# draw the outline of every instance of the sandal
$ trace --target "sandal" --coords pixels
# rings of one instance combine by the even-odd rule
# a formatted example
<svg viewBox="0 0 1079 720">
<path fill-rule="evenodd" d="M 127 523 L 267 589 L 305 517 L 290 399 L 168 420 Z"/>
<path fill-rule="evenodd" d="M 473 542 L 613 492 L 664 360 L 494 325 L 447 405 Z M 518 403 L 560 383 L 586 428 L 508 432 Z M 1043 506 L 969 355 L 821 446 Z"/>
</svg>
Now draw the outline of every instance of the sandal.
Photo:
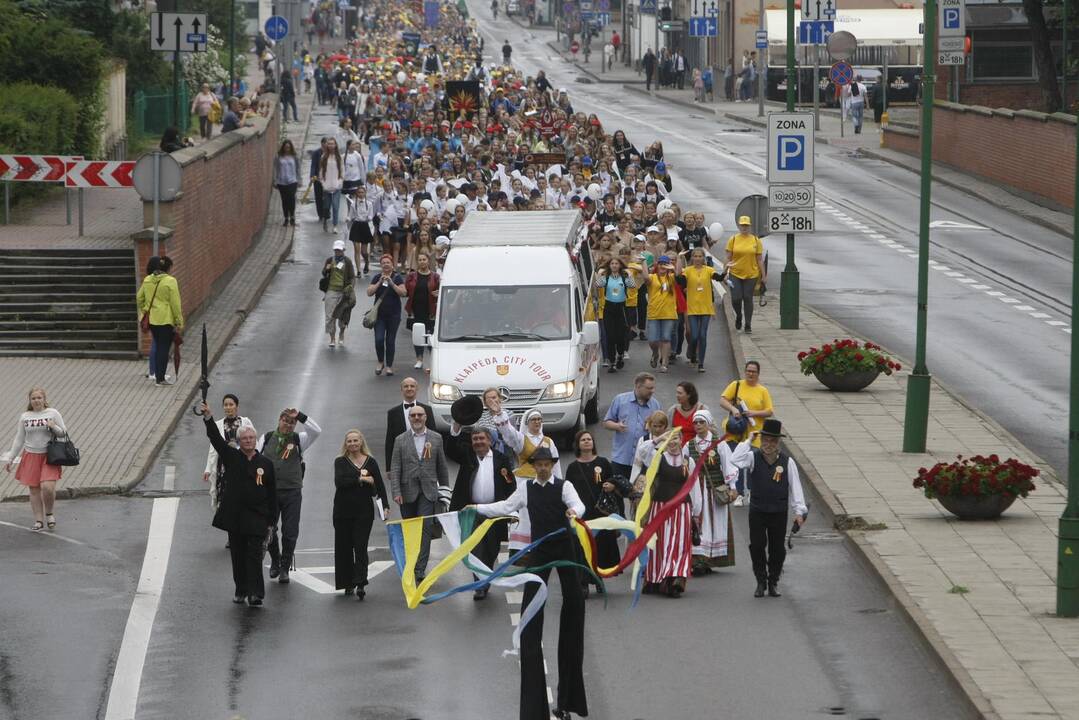
<svg viewBox="0 0 1079 720">
<path fill-rule="evenodd" d="M 381 376 L 383 371 L 383 368 L 384 367 L 380 366 L 376 368 L 375 372 L 376 376 Z"/>
<path fill-rule="evenodd" d="M 35 521 L 33 525 L 31 526 L 30 530 L 33 532 L 39 532 L 44 529 L 44 524 L 40 521 Z"/>
<path fill-rule="evenodd" d="M 47 514 L 46 517 L 46 525 L 49 530 L 54 530 L 56 526 L 56 520 L 54 514 Z"/>
</svg>

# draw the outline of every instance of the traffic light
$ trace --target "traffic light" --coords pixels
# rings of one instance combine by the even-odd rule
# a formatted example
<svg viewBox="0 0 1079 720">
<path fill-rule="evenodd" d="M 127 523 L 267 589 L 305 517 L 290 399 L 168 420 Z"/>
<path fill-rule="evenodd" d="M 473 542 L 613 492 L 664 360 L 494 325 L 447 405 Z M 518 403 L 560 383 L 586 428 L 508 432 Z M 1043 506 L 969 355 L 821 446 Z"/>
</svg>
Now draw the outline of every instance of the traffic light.
<svg viewBox="0 0 1079 720">
<path fill-rule="evenodd" d="M 669 5 L 661 8 L 660 11 L 660 21 L 668 21 L 672 20 L 672 10 Z"/>
</svg>

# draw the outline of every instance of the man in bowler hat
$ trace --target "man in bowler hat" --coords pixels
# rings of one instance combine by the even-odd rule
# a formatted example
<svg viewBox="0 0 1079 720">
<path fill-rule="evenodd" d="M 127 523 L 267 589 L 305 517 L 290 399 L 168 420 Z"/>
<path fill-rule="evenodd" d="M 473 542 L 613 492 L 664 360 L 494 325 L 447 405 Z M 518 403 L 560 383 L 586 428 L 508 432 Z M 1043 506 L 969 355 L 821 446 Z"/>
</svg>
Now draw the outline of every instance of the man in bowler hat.
<svg viewBox="0 0 1079 720">
<path fill-rule="evenodd" d="M 748 471 L 751 491 L 748 523 L 750 538 L 749 548 L 757 584 L 754 596 L 760 598 L 767 592 L 770 597 L 780 597 L 777 587 L 785 559 L 786 551 L 784 540 L 788 519 L 788 507 L 794 511 L 796 524 L 801 527 L 808 512 L 796 463 L 780 447 L 780 438 L 785 436 L 782 432 L 782 424 L 778 419 L 767 418 L 760 433 L 760 448 L 752 447 L 752 437 L 739 444 L 732 453 L 731 462 L 734 466 Z"/>
</svg>

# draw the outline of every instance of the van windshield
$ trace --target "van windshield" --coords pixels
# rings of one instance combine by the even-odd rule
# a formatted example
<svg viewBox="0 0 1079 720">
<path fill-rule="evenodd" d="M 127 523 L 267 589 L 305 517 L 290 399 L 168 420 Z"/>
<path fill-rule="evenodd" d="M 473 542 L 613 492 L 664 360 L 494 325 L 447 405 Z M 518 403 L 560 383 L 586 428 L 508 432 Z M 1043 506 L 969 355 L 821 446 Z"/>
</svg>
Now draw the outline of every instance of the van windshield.
<svg viewBox="0 0 1079 720">
<path fill-rule="evenodd" d="M 565 285 L 542 285 L 538 286 L 469 286 L 443 287 L 439 305 L 440 317 L 438 339 L 447 342 L 501 342 L 555 340 L 569 339 L 571 330 L 569 307 L 570 289 Z"/>
</svg>

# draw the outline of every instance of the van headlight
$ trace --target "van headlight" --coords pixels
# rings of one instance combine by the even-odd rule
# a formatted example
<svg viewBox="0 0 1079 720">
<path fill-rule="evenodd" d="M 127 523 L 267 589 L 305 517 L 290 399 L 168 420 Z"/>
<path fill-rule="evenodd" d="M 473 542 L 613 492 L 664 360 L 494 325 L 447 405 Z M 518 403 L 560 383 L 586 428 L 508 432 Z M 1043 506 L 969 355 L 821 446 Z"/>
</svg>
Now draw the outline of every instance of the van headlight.
<svg viewBox="0 0 1079 720">
<path fill-rule="evenodd" d="M 549 385 L 541 396 L 540 400 L 559 400 L 573 397 L 575 390 L 575 382 L 571 380 L 570 381 L 560 382 Z"/>
<path fill-rule="evenodd" d="M 431 392 L 434 400 L 445 402 L 452 402 L 460 398 L 462 394 L 459 388 L 453 385 L 437 383 L 433 383 Z"/>
</svg>

